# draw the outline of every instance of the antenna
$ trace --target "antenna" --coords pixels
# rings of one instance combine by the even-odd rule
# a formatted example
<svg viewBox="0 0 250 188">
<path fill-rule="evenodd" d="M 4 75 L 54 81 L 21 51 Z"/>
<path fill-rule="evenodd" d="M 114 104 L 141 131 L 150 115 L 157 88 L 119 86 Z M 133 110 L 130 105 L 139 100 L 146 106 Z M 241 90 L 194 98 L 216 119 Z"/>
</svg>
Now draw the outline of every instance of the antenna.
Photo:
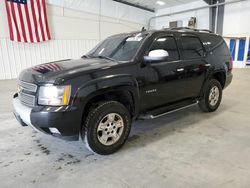
<svg viewBox="0 0 250 188">
<path fill-rule="evenodd" d="M 142 27 L 141 31 L 144 32 L 146 31 L 145 27 Z"/>
</svg>

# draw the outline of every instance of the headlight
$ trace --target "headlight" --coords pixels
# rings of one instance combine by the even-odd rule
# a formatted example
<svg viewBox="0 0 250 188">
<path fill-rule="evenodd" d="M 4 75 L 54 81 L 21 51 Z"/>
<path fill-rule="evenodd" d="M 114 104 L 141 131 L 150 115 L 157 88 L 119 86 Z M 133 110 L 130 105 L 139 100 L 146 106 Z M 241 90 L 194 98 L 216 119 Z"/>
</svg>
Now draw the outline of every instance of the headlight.
<svg viewBox="0 0 250 188">
<path fill-rule="evenodd" d="M 70 97 L 71 90 L 71 86 L 69 85 L 65 86 L 41 86 L 39 90 L 38 103 L 38 104 L 42 105 L 55 106 L 59 106 L 68 105 Z"/>
</svg>

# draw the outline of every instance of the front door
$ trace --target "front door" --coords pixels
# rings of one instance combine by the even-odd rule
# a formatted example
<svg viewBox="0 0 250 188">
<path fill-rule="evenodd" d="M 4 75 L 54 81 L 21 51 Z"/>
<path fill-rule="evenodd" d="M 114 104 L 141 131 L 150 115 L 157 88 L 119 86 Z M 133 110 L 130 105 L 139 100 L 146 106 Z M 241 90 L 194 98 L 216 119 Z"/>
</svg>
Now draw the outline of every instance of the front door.
<svg viewBox="0 0 250 188">
<path fill-rule="evenodd" d="M 182 76 L 183 72 L 181 68 L 179 51 L 177 47 L 177 42 L 174 36 L 168 35 L 159 35 L 153 40 L 152 44 L 145 54 L 146 55 L 153 50 L 163 50 L 167 51 L 169 56 L 167 60 L 149 63 L 147 63 L 144 67 L 140 68 L 140 73 L 139 71 L 140 77 L 139 83 L 140 93 L 140 107 L 142 111 L 152 109 L 180 99 L 182 98 L 182 88 L 184 83 L 182 80 Z"/>
</svg>

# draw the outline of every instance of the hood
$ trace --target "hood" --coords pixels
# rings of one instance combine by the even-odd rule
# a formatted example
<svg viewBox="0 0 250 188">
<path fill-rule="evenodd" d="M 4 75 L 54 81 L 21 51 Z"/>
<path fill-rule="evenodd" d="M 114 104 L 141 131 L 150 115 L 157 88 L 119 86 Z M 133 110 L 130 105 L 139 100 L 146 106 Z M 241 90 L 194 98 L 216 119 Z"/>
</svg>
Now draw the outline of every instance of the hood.
<svg viewBox="0 0 250 188">
<path fill-rule="evenodd" d="M 70 77 L 75 74 L 86 72 L 90 72 L 95 70 L 106 69 L 112 66 L 118 65 L 118 63 L 117 62 L 104 59 L 95 58 L 91 59 L 84 59 L 80 58 L 82 59 L 72 60 L 70 59 L 52 62 L 35 66 L 28 69 L 26 69 L 20 73 L 19 78 L 21 80 L 26 82 L 37 83 L 45 82 L 50 83 L 54 83 L 56 80 L 63 79 Z"/>
</svg>

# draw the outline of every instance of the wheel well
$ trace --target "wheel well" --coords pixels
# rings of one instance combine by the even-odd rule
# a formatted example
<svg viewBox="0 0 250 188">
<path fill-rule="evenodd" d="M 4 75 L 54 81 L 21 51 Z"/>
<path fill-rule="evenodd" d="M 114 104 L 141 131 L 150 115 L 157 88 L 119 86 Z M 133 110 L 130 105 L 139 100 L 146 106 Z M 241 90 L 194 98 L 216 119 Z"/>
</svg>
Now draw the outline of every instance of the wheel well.
<svg viewBox="0 0 250 188">
<path fill-rule="evenodd" d="M 215 79 L 219 81 L 223 89 L 225 85 L 225 81 L 226 77 L 224 72 L 218 72 L 214 74 L 213 77 Z"/>
<path fill-rule="evenodd" d="M 121 103 L 127 108 L 130 113 L 131 117 L 133 117 L 135 113 L 134 100 L 132 96 L 132 93 L 128 91 L 110 91 L 112 92 L 108 92 L 98 95 L 95 96 L 88 101 L 84 108 L 83 117 L 82 121 L 84 122 L 85 121 L 85 117 L 87 117 L 89 110 L 91 107 L 98 104 L 98 102 L 108 100 L 112 100 L 117 101 Z"/>
</svg>

